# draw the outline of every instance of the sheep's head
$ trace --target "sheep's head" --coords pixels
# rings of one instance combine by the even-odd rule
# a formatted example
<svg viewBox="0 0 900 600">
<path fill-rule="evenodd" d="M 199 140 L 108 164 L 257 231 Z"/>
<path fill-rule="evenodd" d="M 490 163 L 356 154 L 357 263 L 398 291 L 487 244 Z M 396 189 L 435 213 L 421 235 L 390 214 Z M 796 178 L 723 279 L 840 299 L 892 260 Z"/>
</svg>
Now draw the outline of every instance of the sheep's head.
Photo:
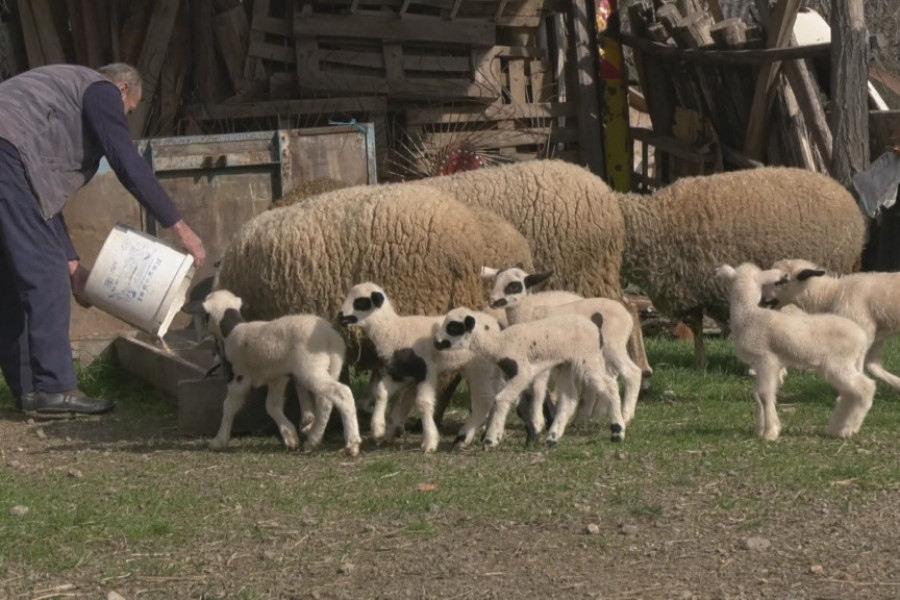
<svg viewBox="0 0 900 600">
<path fill-rule="evenodd" d="M 434 345 L 437 350 L 452 350 L 468 348 L 475 333 L 477 322 L 474 312 L 466 308 L 457 308 L 448 312 L 439 328 L 434 329 L 433 337 Z"/>
<path fill-rule="evenodd" d="M 784 278 L 784 272 L 779 269 L 771 269 L 764 271 L 754 264 L 748 262 L 742 264 L 735 268 L 725 264 L 718 267 L 715 272 L 716 276 L 727 281 L 729 285 L 732 302 L 736 300 L 743 302 L 749 302 L 755 305 L 764 305 L 764 299 L 763 290 L 778 285 Z"/>
<path fill-rule="evenodd" d="M 242 299 L 227 290 L 217 290 L 210 293 L 202 300 L 196 300 L 183 305 L 182 311 L 190 314 L 201 315 L 206 319 L 206 326 L 210 332 L 223 338 L 227 337 L 231 332 L 234 326 L 244 321 L 241 315 Z"/>
<path fill-rule="evenodd" d="M 783 259 L 773 264 L 773 269 L 778 271 L 782 274 L 777 281 L 763 286 L 763 303 L 767 306 L 775 308 L 796 303 L 802 304 L 803 296 L 807 292 L 810 280 L 814 278 L 824 276 L 827 272 L 808 260 L 800 259 Z"/>
<path fill-rule="evenodd" d="M 352 286 L 341 308 L 338 318 L 341 325 L 349 325 L 364 326 L 367 320 L 371 318 L 385 307 L 390 305 L 384 290 L 379 286 L 371 282 L 366 282 Z"/>
<path fill-rule="evenodd" d="M 490 294 L 489 307 L 494 308 L 502 308 L 514 306 L 520 302 L 523 297 L 552 276 L 552 272 L 531 274 L 518 267 L 499 270 L 482 267 L 482 277 L 495 279 L 494 286 Z"/>
</svg>

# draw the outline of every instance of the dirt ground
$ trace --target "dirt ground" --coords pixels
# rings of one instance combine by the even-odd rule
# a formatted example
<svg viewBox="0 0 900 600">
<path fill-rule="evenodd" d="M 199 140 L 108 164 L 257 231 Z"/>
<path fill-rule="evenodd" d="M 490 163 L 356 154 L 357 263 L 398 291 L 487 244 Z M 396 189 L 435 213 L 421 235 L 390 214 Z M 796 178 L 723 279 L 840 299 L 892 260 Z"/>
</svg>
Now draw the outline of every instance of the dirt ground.
<svg viewBox="0 0 900 600">
<path fill-rule="evenodd" d="M 142 574 L 132 550 L 103 554 L 52 576 L 35 571 L 8 556 L 5 579 L 0 569 L 0 598 L 279 598 L 350 599 L 363 598 L 522 599 L 553 598 L 796 599 L 900 598 L 900 560 L 898 548 L 900 492 L 854 490 L 827 500 L 799 494 L 792 509 L 771 515 L 760 534 L 749 534 L 740 519 L 725 518 L 717 506 L 723 496 L 708 489 L 724 483 L 713 481 L 696 489 L 661 490 L 655 501 L 666 510 L 659 518 L 643 520 L 616 509 L 599 516 L 580 504 L 553 512 L 537 522 L 484 519 L 446 507 L 429 516 L 439 535 L 417 537 L 397 533 L 405 526 L 402 511 L 321 522 L 301 514 L 290 524 L 249 511 L 235 511 L 214 525 L 223 531 L 218 539 L 166 549 L 174 575 Z M 209 470 L 223 466 L 222 455 L 205 452 L 203 442 L 178 437 L 174 415 L 163 414 L 138 420 L 116 417 L 33 423 L 6 407 L 0 410 L 0 478 L 13 470 L 26 473 L 36 481 L 75 467 L 125 480 L 155 461 L 189 462 L 200 454 Z M 227 541 L 229 524 L 249 520 L 270 524 L 258 539 L 242 539 L 236 546 Z M 777 490 L 742 490 L 739 472 L 731 476 L 733 491 L 764 498 Z M 465 453 L 442 459 L 454 464 L 477 460 Z M 418 441 L 412 434 L 401 452 L 416 454 Z M 0 521 L 11 518 L 4 506 Z M 272 443 L 271 453 L 282 451 Z"/>
</svg>

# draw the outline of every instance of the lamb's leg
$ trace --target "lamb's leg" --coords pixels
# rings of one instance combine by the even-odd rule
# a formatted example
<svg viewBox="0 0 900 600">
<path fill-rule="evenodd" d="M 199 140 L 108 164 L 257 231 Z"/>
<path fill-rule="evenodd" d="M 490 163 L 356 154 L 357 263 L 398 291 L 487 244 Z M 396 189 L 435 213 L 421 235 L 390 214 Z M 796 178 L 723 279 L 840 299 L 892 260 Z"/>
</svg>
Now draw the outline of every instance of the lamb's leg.
<svg viewBox="0 0 900 600">
<path fill-rule="evenodd" d="M 892 374 L 885 369 L 883 365 L 883 347 L 885 340 L 881 339 L 875 341 L 870 348 L 865 359 L 865 364 L 866 368 L 874 377 L 883 381 L 896 390 L 900 391 L 900 378 Z"/>
<path fill-rule="evenodd" d="M 286 446 L 290 449 L 295 450 L 299 448 L 299 436 L 296 429 L 289 419 L 284 415 L 284 403 L 285 393 L 289 379 L 286 375 L 268 381 L 268 388 L 265 407 L 268 414 L 275 421 L 279 428 L 280 433 Z"/>
<path fill-rule="evenodd" d="M 530 386 L 533 393 L 529 417 L 525 422 L 526 438 L 526 444 L 530 445 L 536 442 L 545 426 L 544 409 L 544 405 L 550 377 L 554 372 L 554 370 L 548 370 L 535 377 Z"/>
<path fill-rule="evenodd" d="M 312 427 L 315 421 L 315 403 L 314 399 L 306 388 L 296 383 L 295 388 L 301 410 L 301 419 L 299 429 L 300 433 L 306 434 Z"/>
<path fill-rule="evenodd" d="M 361 440 L 359 432 L 356 408 L 352 392 L 349 387 L 336 381 L 322 383 L 322 394 L 331 398 L 342 419 L 345 443 L 344 452 L 350 456 L 358 456 Z"/>
<path fill-rule="evenodd" d="M 398 437 L 402 437 L 405 432 L 405 424 L 407 419 L 411 412 L 416 400 L 417 392 L 416 386 L 412 385 L 407 385 L 396 398 L 389 414 L 385 442 L 391 442 Z"/>
<path fill-rule="evenodd" d="M 561 438 L 577 407 L 578 396 L 573 373 L 569 366 L 557 369 L 556 383 L 558 392 L 557 409 L 555 417 L 548 430 L 546 442 L 548 446 L 555 446 Z"/>
<path fill-rule="evenodd" d="M 434 413 L 436 401 L 436 396 L 435 391 L 436 381 L 427 379 L 417 386 L 416 403 L 422 424 L 423 432 L 422 450 L 427 453 L 432 453 L 437 450 L 440 438 L 440 434 L 434 420 Z"/>
<path fill-rule="evenodd" d="M 696 370 L 705 371 L 707 364 L 703 331 L 703 311 L 701 307 L 692 311 L 687 318 L 686 323 L 692 331 L 694 336 L 695 356 L 694 366 Z"/>
<path fill-rule="evenodd" d="M 622 404 L 622 416 L 626 425 L 631 423 L 635 414 L 636 405 L 640 391 L 641 383 L 641 370 L 627 355 L 620 352 L 604 354 L 607 359 L 607 364 L 612 368 L 613 372 L 621 376 L 624 382 L 624 396 Z"/>
<path fill-rule="evenodd" d="M 779 387 L 779 376 L 781 365 L 773 361 L 768 361 L 757 364 L 756 369 L 754 396 L 757 401 L 757 416 L 756 420 L 757 434 L 769 441 L 774 441 L 779 437 L 781 427 L 776 408 L 776 400 Z"/>
<path fill-rule="evenodd" d="M 591 388 L 585 388 L 581 396 L 581 401 L 578 406 L 573 422 L 577 424 L 585 424 L 594 420 L 594 415 L 597 414 L 598 418 L 602 418 L 602 408 L 598 405 L 602 404 Z"/>
<path fill-rule="evenodd" d="M 471 443 L 477 431 L 486 421 L 495 396 L 494 386 L 490 371 L 493 367 L 485 363 L 469 364 L 462 372 L 469 385 L 470 397 L 470 414 L 460 429 L 454 442 L 454 449 L 460 449 L 468 447 Z"/>
<path fill-rule="evenodd" d="M 586 390 L 590 389 L 598 397 L 598 401 L 609 415 L 610 421 L 611 441 L 619 442 L 624 440 L 626 422 L 623 413 L 623 407 L 617 381 L 604 367 L 603 362 L 598 360 L 594 363 L 586 365 L 583 374 Z"/>
<path fill-rule="evenodd" d="M 373 410 L 371 424 L 371 429 L 372 439 L 379 444 L 385 440 L 386 432 L 385 414 L 387 410 L 388 399 L 396 393 L 401 388 L 408 386 L 406 382 L 396 382 L 388 376 L 383 374 L 375 386 L 375 404 Z M 391 417 L 393 419 L 394 414 L 392 410 Z"/>
<path fill-rule="evenodd" d="M 230 434 L 235 416 L 242 409 L 250 390 L 250 382 L 248 378 L 241 376 L 235 376 L 228 384 L 226 397 L 223 404 L 223 414 L 221 423 L 217 434 L 210 442 L 210 448 L 214 450 L 220 450 L 226 448 L 230 440 Z"/>
<path fill-rule="evenodd" d="M 648 360 L 642 331 L 642 327 L 639 312 L 635 304 L 626 298 L 622 301 L 633 317 L 634 326 L 629 338 L 629 343 L 632 358 L 642 373 L 642 378 L 639 389 L 648 390 L 650 386 L 650 382 L 653 372 Z"/>
<path fill-rule="evenodd" d="M 850 373 L 835 368 L 824 373 L 825 379 L 839 390 L 840 394 L 837 404 L 826 426 L 826 433 L 831 436 L 847 438 L 858 432 L 866 415 L 871 408 L 876 388 L 876 383 L 860 372 Z"/>
<path fill-rule="evenodd" d="M 493 408 L 483 442 L 483 447 L 487 449 L 496 447 L 502 439 L 504 432 L 506 419 L 511 408 L 523 391 L 527 388 L 533 377 L 530 371 L 520 370 L 518 375 L 509 380 L 503 388 L 497 395 L 493 403 Z"/>
</svg>

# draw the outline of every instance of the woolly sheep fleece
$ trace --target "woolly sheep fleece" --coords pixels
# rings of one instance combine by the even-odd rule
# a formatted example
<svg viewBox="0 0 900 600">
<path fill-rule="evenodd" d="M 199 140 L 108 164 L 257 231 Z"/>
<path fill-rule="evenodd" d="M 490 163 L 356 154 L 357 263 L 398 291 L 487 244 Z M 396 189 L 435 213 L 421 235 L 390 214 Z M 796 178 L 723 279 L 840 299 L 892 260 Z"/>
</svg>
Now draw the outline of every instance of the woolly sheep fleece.
<svg viewBox="0 0 900 600">
<path fill-rule="evenodd" d="M 601 179 L 580 166 L 558 160 L 534 160 L 447 176 L 425 179 L 418 182 L 445 191 L 461 202 L 490 209 L 512 224 L 529 242 L 533 259 L 538 270 L 555 272 L 550 287 L 571 291 L 586 297 L 600 296 L 618 299 L 622 298 L 620 272 L 625 232 L 624 222 L 615 192 Z"/>
<path fill-rule="evenodd" d="M 355 284 L 367 280 L 378 282 L 389 294 L 399 314 L 442 314 L 456 305 L 482 306 L 486 298 L 480 270 L 485 261 L 532 264 L 527 243 L 513 228 L 492 215 L 478 213 L 433 188 L 410 184 L 351 187 L 319 195 L 294 205 L 264 212 L 247 223 L 225 251 L 218 285 L 245 299 L 247 318 L 268 319 L 292 313 L 312 313 L 333 320 L 348 290 Z"/>
<path fill-rule="evenodd" d="M 849 273 L 857 268 L 866 235 L 865 220 L 852 195 L 836 181 L 825 175 L 796 168 L 769 167 L 681 179 L 648 197 L 631 194 L 620 196 L 627 232 L 622 276 L 643 287 L 659 311 L 675 318 L 699 306 L 720 322 L 728 322 L 728 299 L 726 287 L 713 273 L 719 265 L 749 262 L 767 266 L 785 257 L 802 257 L 839 273 Z"/>
</svg>

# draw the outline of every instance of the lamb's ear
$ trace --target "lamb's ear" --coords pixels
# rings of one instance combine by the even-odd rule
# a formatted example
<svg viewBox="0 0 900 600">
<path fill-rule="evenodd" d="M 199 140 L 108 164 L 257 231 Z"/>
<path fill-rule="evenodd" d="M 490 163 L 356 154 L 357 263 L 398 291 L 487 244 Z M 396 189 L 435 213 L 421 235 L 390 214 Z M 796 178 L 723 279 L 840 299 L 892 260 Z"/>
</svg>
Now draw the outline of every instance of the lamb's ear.
<svg viewBox="0 0 900 600">
<path fill-rule="evenodd" d="M 795 275 L 795 279 L 799 281 L 804 281 L 810 278 L 815 277 L 820 277 L 825 275 L 827 273 L 823 270 L 819 269 L 804 269 Z"/>
<path fill-rule="evenodd" d="M 476 324 L 476 320 L 472 315 L 467 315 L 464 320 L 464 324 L 467 331 L 471 331 L 475 328 Z"/>
<path fill-rule="evenodd" d="M 716 269 L 715 273 L 716 277 L 727 280 L 732 280 L 736 277 L 736 272 L 734 268 L 727 264 L 723 264 Z"/>
<path fill-rule="evenodd" d="M 486 266 L 482 266 L 481 271 L 481 277 L 485 279 L 492 279 L 496 277 L 499 272 L 498 269 Z"/>
<path fill-rule="evenodd" d="M 785 276 L 785 273 L 779 269 L 770 269 L 768 270 L 759 272 L 756 276 L 756 281 L 760 286 L 773 285 L 777 285 L 783 281 Z"/>
<path fill-rule="evenodd" d="M 553 271 L 543 273 L 538 273 L 527 275 L 524 280 L 525 288 L 532 288 L 537 286 L 541 284 L 551 277 L 553 276 Z"/>
<path fill-rule="evenodd" d="M 381 293 L 376 291 L 372 293 L 370 297 L 373 305 L 380 308 L 384 304 L 385 296 Z"/>
<path fill-rule="evenodd" d="M 181 307 L 181 311 L 188 314 L 202 314 L 206 312 L 203 306 L 204 299 L 198 299 L 186 303 Z"/>
</svg>

